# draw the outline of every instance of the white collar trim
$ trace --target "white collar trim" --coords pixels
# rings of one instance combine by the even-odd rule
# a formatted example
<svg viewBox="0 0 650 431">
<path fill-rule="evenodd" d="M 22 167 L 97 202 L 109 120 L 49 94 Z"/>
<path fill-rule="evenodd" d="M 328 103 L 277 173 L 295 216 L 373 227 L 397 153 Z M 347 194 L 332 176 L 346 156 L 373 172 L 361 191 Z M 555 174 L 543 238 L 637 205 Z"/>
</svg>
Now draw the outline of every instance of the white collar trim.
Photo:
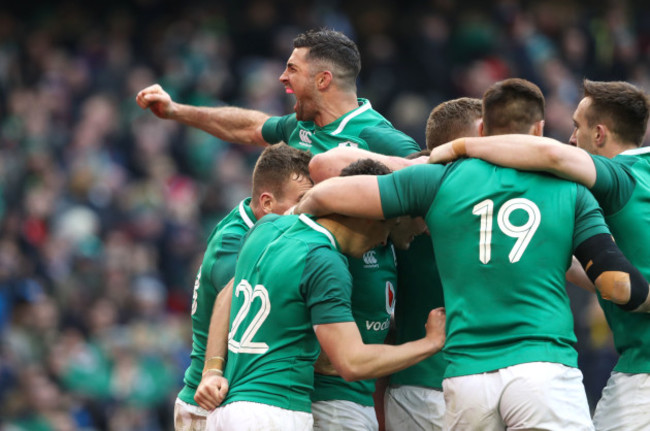
<svg viewBox="0 0 650 431">
<path fill-rule="evenodd" d="M 321 226 L 316 223 L 304 214 L 299 215 L 300 220 L 306 224 L 313 229 L 327 236 L 333 246 L 338 250 L 336 243 L 332 234 L 328 230 Z"/>
<path fill-rule="evenodd" d="M 239 212 L 241 217 L 244 221 L 248 227 L 249 229 L 253 227 L 255 223 L 252 221 L 246 212 L 244 204 L 245 200 L 242 200 L 239 205 Z"/>
<path fill-rule="evenodd" d="M 619 154 L 626 155 L 638 155 L 648 153 L 650 152 L 650 147 L 640 147 L 634 149 L 628 150 L 621 153 Z"/>
<path fill-rule="evenodd" d="M 349 113 L 341 122 L 335 131 L 330 134 L 332 135 L 337 135 L 342 132 L 345 127 L 350 120 L 368 110 L 372 107 L 370 102 L 368 101 L 362 105 L 358 108 Z"/>
</svg>

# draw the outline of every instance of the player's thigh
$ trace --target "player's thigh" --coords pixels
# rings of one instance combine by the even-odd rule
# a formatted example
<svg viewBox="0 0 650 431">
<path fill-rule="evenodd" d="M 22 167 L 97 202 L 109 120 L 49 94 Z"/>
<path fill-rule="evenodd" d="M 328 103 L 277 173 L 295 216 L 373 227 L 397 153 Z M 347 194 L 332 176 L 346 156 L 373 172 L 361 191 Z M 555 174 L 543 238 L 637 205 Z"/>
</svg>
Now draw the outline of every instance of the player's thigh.
<svg viewBox="0 0 650 431">
<path fill-rule="evenodd" d="M 544 362 L 533 362 L 508 367 L 500 370 L 505 385 L 501 398 L 499 410 L 508 430 L 593 430 L 588 404 L 580 370 L 560 364 Z"/>
<path fill-rule="evenodd" d="M 495 430 L 504 429 L 504 424 L 499 414 L 498 407 L 499 400 L 503 386 L 497 371 L 477 374 L 447 378 L 443 380 L 443 391 L 445 403 L 444 430 Z"/>
<path fill-rule="evenodd" d="M 213 410 L 208 416 L 206 430 L 211 431 L 311 431 L 313 427 L 313 419 L 310 413 L 289 410 L 265 404 L 243 401 L 231 403 Z"/>
<path fill-rule="evenodd" d="M 650 374 L 646 373 L 633 374 L 613 372 L 609 379 L 595 410 L 593 421 L 597 431 L 623 430 L 638 431 L 650 429 Z"/>
<path fill-rule="evenodd" d="M 443 429 L 443 420 L 445 408 L 445 403 L 442 391 L 426 387 L 406 385 L 395 385 L 387 388 L 385 398 L 385 418 L 387 431 L 417 431 L 421 430 L 438 431 Z"/>
<path fill-rule="evenodd" d="M 204 431 L 206 428 L 206 420 L 208 412 L 200 407 L 189 404 L 177 398 L 174 407 L 174 427 L 175 431 Z"/>
<path fill-rule="evenodd" d="M 314 431 L 378 431 L 378 424 L 374 408 L 349 401 L 343 400 L 326 400 L 312 403 L 312 413 L 314 421 Z"/>
</svg>

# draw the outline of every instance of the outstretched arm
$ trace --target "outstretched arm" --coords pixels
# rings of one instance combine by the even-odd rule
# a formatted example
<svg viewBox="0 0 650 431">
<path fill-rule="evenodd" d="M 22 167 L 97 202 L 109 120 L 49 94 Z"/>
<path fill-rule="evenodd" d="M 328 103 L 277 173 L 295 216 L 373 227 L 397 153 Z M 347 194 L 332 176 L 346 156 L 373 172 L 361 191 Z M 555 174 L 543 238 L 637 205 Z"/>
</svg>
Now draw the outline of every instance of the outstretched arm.
<svg viewBox="0 0 650 431">
<path fill-rule="evenodd" d="M 554 139 L 529 135 L 494 135 L 496 136 L 460 138 L 433 149 L 429 159 L 429 163 L 446 163 L 462 157 L 470 157 L 479 158 L 497 165 L 525 170 L 540 171 L 545 171 L 560 177 L 580 183 L 589 188 L 594 185 L 596 178 L 596 168 L 589 154 L 585 151 L 576 147 L 564 144 Z"/>
<path fill-rule="evenodd" d="M 223 373 L 227 351 L 230 311 L 234 279 L 231 279 L 218 295 L 215 301 L 211 318 L 205 354 L 205 363 L 201 381 L 194 396 L 195 401 L 204 409 L 211 410 L 219 406 L 225 398 L 229 387 L 227 380 L 223 377 Z"/>
<path fill-rule="evenodd" d="M 306 213 L 318 216 L 333 214 L 339 214 L 354 217 L 377 219 L 383 219 L 384 215 L 381 204 L 379 188 L 376 176 L 368 175 L 357 175 L 359 176 L 339 177 L 331 178 L 316 185 L 306 193 L 301 200 L 294 208 L 293 213 Z"/>
<path fill-rule="evenodd" d="M 227 142 L 263 146 L 267 145 L 262 136 L 262 125 L 271 116 L 259 111 L 234 107 L 197 107 L 174 102 L 168 93 L 157 83 L 140 91 L 136 97 L 136 101 L 142 109 L 149 109 L 158 117 L 164 119 L 171 119 L 188 126 L 198 128 Z"/>
<path fill-rule="evenodd" d="M 316 325 L 314 329 L 322 349 L 325 351 L 335 369 L 345 380 L 350 381 L 375 378 L 391 374 L 408 367 L 440 351 L 445 342 L 445 308 L 437 308 L 430 312 L 426 325 L 426 335 L 421 339 L 399 345 L 373 344 L 364 344 L 355 322 L 350 322 Z"/>
</svg>

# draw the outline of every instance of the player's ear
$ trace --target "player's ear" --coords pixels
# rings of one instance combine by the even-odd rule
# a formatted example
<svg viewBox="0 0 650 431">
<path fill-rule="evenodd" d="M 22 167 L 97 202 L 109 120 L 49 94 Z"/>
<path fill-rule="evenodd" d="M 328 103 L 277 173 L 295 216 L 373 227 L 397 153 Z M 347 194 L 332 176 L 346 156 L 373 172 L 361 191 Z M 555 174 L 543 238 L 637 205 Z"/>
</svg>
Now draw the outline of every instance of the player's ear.
<svg viewBox="0 0 650 431">
<path fill-rule="evenodd" d="M 605 145 L 609 132 L 609 130 L 607 126 L 603 124 L 597 124 L 595 128 L 594 129 L 594 142 L 597 147 L 601 147 Z"/>
<path fill-rule="evenodd" d="M 331 72 L 328 70 L 324 70 L 326 71 L 319 72 L 316 76 L 316 83 L 318 90 L 324 90 L 328 88 L 331 82 L 333 77 Z"/>
<path fill-rule="evenodd" d="M 484 123 L 482 120 L 478 125 L 478 133 L 479 137 L 484 137 L 485 135 Z"/>
<path fill-rule="evenodd" d="M 544 120 L 541 120 L 534 123 L 531 130 L 531 134 L 535 136 L 539 136 L 539 137 L 543 136 L 544 124 L 545 124 Z"/>
<path fill-rule="evenodd" d="M 272 192 L 264 192 L 259 196 L 259 201 L 260 207 L 264 213 L 265 214 L 269 214 L 273 212 L 274 202 L 275 204 L 275 198 Z"/>
</svg>

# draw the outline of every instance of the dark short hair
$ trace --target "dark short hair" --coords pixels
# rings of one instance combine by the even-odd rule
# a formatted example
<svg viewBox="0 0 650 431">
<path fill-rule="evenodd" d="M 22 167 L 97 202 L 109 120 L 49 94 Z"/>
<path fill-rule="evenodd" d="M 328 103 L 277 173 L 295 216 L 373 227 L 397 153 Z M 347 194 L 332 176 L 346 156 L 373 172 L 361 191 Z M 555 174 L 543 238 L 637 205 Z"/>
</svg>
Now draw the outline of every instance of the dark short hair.
<svg viewBox="0 0 650 431">
<path fill-rule="evenodd" d="M 368 159 L 361 159 L 354 162 L 349 165 L 342 170 L 340 176 L 367 175 L 384 175 L 389 174 L 392 172 L 390 168 L 378 161 L 372 159 L 366 158 Z"/>
<path fill-rule="evenodd" d="M 589 127 L 593 127 L 597 124 L 604 124 L 623 141 L 638 146 L 642 145 L 649 117 L 650 106 L 648 98 L 642 90 L 629 83 L 620 81 L 608 82 L 589 81 L 585 79 L 583 83 L 584 97 L 590 98 L 592 102 L 586 113 L 586 117 Z"/>
<path fill-rule="evenodd" d="M 329 63 L 331 70 L 340 87 L 352 89 L 356 88 L 356 79 L 361 69 L 361 65 L 360 54 L 357 45 L 343 33 L 329 29 L 321 29 L 317 30 L 309 30 L 299 35 L 294 39 L 293 44 L 294 48 L 309 48 L 309 52 L 306 59 L 318 62 Z"/>
<path fill-rule="evenodd" d="M 270 191 L 279 199 L 283 198 L 284 186 L 288 181 L 298 179 L 301 177 L 310 178 L 309 173 L 309 163 L 311 159 L 311 153 L 293 148 L 284 143 L 279 143 L 268 147 L 264 150 L 258 159 L 253 172 L 252 184 L 252 196 L 260 196 L 265 191 Z"/>
<path fill-rule="evenodd" d="M 518 133 L 527 134 L 534 123 L 544 119 L 545 101 L 543 94 L 537 85 L 524 79 L 516 78 L 510 78 L 496 83 L 489 87 L 483 95 L 483 127 L 485 135 L 493 135 L 511 133 Z"/>
<path fill-rule="evenodd" d="M 474 135 L 473 131 L 476 121 L 482 117 L 482 100 L 475 98 L 464 97 L 444 102 L 436 106 L 431 112 L 427 121 L 426 128 L 426 145 L 429 150 L 457 138 Z"/>
</svg>

